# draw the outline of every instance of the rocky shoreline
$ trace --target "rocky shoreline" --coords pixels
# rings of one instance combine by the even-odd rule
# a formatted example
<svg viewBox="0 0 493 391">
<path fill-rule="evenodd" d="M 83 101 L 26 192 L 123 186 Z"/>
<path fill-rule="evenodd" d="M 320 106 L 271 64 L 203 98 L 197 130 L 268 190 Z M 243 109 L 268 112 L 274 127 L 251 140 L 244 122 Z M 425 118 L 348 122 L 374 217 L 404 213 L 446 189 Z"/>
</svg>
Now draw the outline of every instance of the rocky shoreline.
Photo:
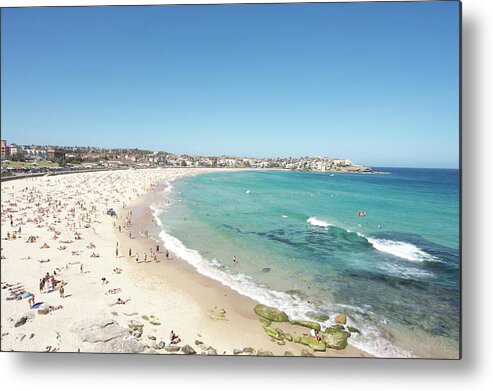
<svg viewBox="0 0 493 391">
<path fill-rule="evenodd" d="M 312 350 L 302 349 L 302 356 L 311 356 L 312 352 L 324 352 L 328 349 L 341 350 L 345 349 L 348 345 L 348 339 L 352 333 L 359 333 L 358 329 L 345 326 L 347 320 L 345 314 L 340 314 L 335 317 L 336 324 L 323 330 L 320 324 L 315 321 L 297 320 L 289 319 L 286 313 L 275 308 L 259 304 L 254 308 L 254 312 L 259 316 L 259 320 L 262 324 L 264 330 L 267 335 L 276 341 L 278 345 L 286 345 L 286 341 L 307 346 Z M 315 332 L 319 333 L 319 339 L 305 333 L 300 336 L 291 334 L 282 329 L 283 324 L 288 324 L 305 328 Z M 286 351 L 284 355 L 293 355 L 290 351 Z"/>
</svg>

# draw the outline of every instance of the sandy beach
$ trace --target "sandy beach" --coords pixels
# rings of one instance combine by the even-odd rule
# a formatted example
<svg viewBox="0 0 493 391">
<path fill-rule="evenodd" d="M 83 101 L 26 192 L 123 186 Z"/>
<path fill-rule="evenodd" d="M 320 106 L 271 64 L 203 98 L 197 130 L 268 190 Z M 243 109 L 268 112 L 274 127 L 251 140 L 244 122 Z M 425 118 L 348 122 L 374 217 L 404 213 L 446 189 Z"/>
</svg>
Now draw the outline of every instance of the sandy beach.
<svg viewBox="0 0 493 391">
<path fill-rule="evenodd" d="M 2 183 L 1 259 L 1 351 L 141 353 L 166 354 L 172 353 L 222 355 L 299 355 L 358 357 L 370 355 L 349 345 L 343 350 L 328 349 L 324 352 L 315 352 L 305 345 L 268 336 L 254 308 L 259 303 L 197 272 L 193 267 L 166 250 L 156 239 L 160 229 L 154 220 L 150 207 L 161 194 L 165 182 L 187 175 L 195 175 L 218 169 L 141 169 L 74 174 L 21 179 Z M 310 336 L 310 328 L 273 322 L 271 327 L 278 327 L 292 336 Z M 106 213 L 111 207 L 117 216 Z"/>
</svg>

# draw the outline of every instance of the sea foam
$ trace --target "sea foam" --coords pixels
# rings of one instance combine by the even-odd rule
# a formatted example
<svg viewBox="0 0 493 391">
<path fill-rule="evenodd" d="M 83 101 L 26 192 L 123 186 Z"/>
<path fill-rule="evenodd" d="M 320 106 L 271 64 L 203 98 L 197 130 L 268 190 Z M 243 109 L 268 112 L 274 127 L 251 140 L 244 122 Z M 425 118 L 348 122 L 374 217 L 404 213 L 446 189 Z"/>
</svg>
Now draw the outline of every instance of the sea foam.
<svg viewBox="0 0 493 391">
<path fill-rule="evenodd" d="M 159 217 L 163 210 L 157 207 L 150 206 L 156 220 L 162 229 L 159 236 L 167 249 L 194 267 L 199 273 L 215 280 L 243 295 L 266 305 L 274 307 L 284 311 L 291 319 L 312 320 L 306 314 L 320 311 L 320 307 L 316 307 L 295 295 L 274 290 L 257 282 L 250 277 L 242 273 L 235 273 L 229 270 L 222 268 L 220 263 L 214 259 L 210 260 L 202 256 L 198 251 L 188 248 L 177 238 L 166 232 Z M 365 322 L 349 318 L 348 325 L 352 325 L 362 330 L 360 335 L 353 334 L 351 341 L 352 345 L 369 353 L 381 357 L 412 357 L 411 353 L 395 346 L 388 340 L 381 335 L 377 327 L 369 325 Z M 337 313 L 337 307 L 344 307 L 343 305 L 335 306 L 330 303 L 323 303 L 327 313 Z M 323 227 L 327 227 L 331 224 L 313 218 L 310 222 Z M 330 319 L 325 322 L 320 322 L 323 328 L 330 327 L 333 323 Z"/>
<path fill-rule="evenodd" d="M 251 278 L 242 273 L 238 273 L 218 268 L 222 265 L 215 259 L 210 260 L 202 256 L 198 251 L 188 248 L 177 238 L 166 232 L 159 218 L 159 214 L 163 211 L 156 207 L 151 206 L 156 220 L 161 229 L 159 236 L 167 249 L 194 267 L 199 273 L 218 281 L 243 295 L 251 298 L 264 304 L 284 310 L 290 317 L 298 319 L 307 319 L 305 313 L 315 310 L 312 307 L 300 299 L 286 293 L 273 290 L 256 282 Z"/>
<path fill-rule="evenodd" d="M 332 226 L 333 225 L 323 220 L 319 219 L 315 217 L 309 217 L 307 220 L 308 223 L 314 226 L 318 226 L 326 228 L 330 226 Z"/>
<path fill-rule="evenodd" d="M 359 237 L 363 238 L 372 245 L 375 250 L 387 253 L 392 255 L 409 261 L 420 262 L 428 261 L 429 262 L 441 262 L 440 259 L 426 252 L 413 244 L 404 242 L 387 239 L 381 239 L 369 237 L 357 232 L 355 232 Z M 316 217 L 308 217 L 307 222 L 314 226 L 319 226 L 324 228 L 335 227 L 334 225 L 327 222 Z M 349 233 L 354 231 L 339 227 Z"/>
<path fill-rule="evenodd" d="M 396 241 L 385 239 L 377 239 L 369 237 L 365 237 L 368 242 L 378 251 L 385 252 L 398 257 L 411 261 L 418 262 L 422 262 L 426 261 L 431 262 L 441 262 L 438 258 L 432 255 L 427 253 L 423 250 L 412 244 L 404 242 Z"/>
</svg>

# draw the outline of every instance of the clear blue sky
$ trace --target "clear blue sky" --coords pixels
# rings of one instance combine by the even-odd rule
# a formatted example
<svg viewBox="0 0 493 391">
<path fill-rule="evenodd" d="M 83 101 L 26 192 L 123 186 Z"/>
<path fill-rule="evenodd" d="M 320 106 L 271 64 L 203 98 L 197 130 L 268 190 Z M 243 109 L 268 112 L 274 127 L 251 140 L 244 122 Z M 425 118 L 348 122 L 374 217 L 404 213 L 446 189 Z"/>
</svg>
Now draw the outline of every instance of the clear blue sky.
<svg viewBox="0 0 493 391">
<path fill-rule="evenodd" d="M 210 155 L 285 156 L 322 155 L 348 158 L 358 163 L 379 166 L 458 167 L 459 129 L 459 3 L 444 2 L 187 6 L 2 9 L 2 24 L 2 139 L 20 144 L 84 145 L 107 147 L 135 147 L 179 153 Z"/>
</svg>

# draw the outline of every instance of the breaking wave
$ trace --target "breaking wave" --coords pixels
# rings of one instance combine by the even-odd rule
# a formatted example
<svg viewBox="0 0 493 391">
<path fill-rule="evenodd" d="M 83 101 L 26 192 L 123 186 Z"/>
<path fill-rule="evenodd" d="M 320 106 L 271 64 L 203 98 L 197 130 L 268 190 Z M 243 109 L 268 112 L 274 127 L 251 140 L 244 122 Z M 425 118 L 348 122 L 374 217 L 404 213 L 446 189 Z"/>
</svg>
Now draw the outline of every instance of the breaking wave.
<svg viewBox="0 0 493 391">
<path fill-rule="evenodd" d="M 376 251 L 384 252 L 409 261 L 418 262 L 422 262 L 426 261 L 431 262 L 441 262 L 440 259 L 426 252 L 413 244 L 400 241 L 396 241 L 388 239 L 383 239 L 368 237 L 360 233 L 355 232 L 358 236 L 365 239 Z M 309 217 L 306 222 L 312 225 L 326 228 L 331 227 L 335 227 L 334 225 L 315 217 Z M 351 234 L 354 231 L 352 231 L 339 227 L 338 228 L 346 231 Z"/>
</svg>

